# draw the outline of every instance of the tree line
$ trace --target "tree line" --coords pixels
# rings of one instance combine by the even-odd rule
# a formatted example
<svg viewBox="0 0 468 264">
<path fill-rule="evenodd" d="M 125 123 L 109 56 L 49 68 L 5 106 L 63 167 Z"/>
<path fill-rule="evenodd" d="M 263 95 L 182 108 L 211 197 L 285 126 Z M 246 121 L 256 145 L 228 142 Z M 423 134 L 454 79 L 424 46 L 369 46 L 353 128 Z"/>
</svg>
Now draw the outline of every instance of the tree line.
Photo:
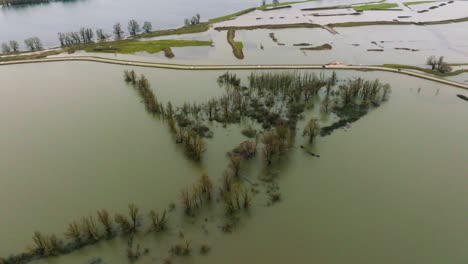
<svg viewBox="0 0 468 264">
<path fill-rule="evenodd" d="M 97 41 L 104 41 L 111 37 L 111 36 L 107 34 L 101 29 L 94 30 L 91 28 L 82 27 L 79 31 L 65 32 L 66 33 L 58 32 L 58 39 L 61 47 L 87 43 L 91 43 Z M 147 33 L 151 32 L 153 28 L 151 22 L 145 21 L 141 27 L 139 23 L 133 19 L 128 22 L 127 29 L 130 36 L 135 36 L 141 32 Z M 5 42 L 1 44 L 1 52 L 4 54 L 16 53 L 20 51 L 20 46 L 17 40 L 10 40 L 12 41 Z M 25 47 L 29 51 L 38 51 L 44 49 L 41 40 L 37 37 L 32 37 L 24 40 Z M 124 35 L 124 31 L 120 23 L 115 23 L 113 27 L 113 35 L 116 40 L 122 39 Z"/>
<path fill-rule="evenodd" d="M 32 37 L 24 40 L 24 43 L 28 51 L 38 51 L 43 49 L 43 46 L 41 40 L 37 37 Z M 3 54 L 5 54 L 16 53 L 20 51 L 20 47 L 18 42 L 15 40 L 10 40 L 12 41 L 2 43 L 1 46 L 1 50 Z"/>
</svg>

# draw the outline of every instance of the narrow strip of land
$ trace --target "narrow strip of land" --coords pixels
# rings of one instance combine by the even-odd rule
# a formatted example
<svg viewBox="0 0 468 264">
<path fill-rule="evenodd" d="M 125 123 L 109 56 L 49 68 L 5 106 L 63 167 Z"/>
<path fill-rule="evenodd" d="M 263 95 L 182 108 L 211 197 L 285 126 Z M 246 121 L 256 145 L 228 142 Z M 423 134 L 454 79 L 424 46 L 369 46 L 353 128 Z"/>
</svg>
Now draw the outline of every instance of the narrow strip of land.
<svg viewBox="0 0 468 264">
<path fill-rule="evenodd" d="M 414 77 L 428 80 L 455 87 L 466 89 L 468 90 L 468 84 L 466 84 L 444 79 L 438 77 L 403 69 L 388 68 L 383 66 L 361 65 L 313 65 L 309 64 L 269 65 L 192 65 L 174 64 L 151 62 L 132 61 L 90 56 L 76 56 L 74 57 L 62 57 L 35 59 L 14 61 L 0 62 L 0 66 L 36 63 L 74 61 L 83 61 L 103 63 L 129 66 L 157 68 L 179 70 L 283 70 L 319 69 L 324 70 L 357 70 L 382 71 L 408 75 Z"/>
</svg>

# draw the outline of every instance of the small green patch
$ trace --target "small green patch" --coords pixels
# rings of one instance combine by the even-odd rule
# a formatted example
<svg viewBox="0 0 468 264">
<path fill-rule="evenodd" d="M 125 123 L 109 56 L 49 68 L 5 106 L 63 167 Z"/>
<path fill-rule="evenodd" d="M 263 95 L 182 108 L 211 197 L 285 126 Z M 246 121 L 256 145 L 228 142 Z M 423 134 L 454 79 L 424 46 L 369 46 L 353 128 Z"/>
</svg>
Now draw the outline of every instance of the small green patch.
<svg viewBox="0 0 468 264">
<path fill-rule="evenodd" d="M 376 10 L 381 10 L 393 8 L 398 7 L 399 5 L 395 3 L 382 3 L 378 4 L 372 4 L 356 6 L 353 6 L 353 9 L 356 11 Z"/>
<path fill-rule="evenodd" d="M 237 17 L 251 12 L 256 10 L 256 8 L 250 8 L 248 9 L 242 10 L 238 12 L 224 16 L 219 17 L 211 19 L 207 22 L 212 23 L 217 23 L 229 20 L 231 20 Z"/>
<path fill-rule="evenodd" d="M 278 7 L 291 5 L 296 4 L 305 3 L 313 1 L 316 1 L 314 0 L 306 0 L 304 1 L 294 1 L 286 2 L 275 4 L 270 4 L 259 7 L 258 10 L 264 11 L 270 8 L 273 8 Z"/>
<path fill-rule="evenodd" d="M 403 4 L 406 6 L 417 5 L 419 4 L 432 3 L 436 1 L 412 1 L 410 2 L 404 2 Z"/>
<path fill-rule="evenodd" d="M 309 47 L 302 48 L 299 50 L 310 50 L 314 51 L 321 50 L 331 50 L 332 48 L 332 46 L 331 45 L 327 43 L 328 44 L 319 45 L 321 46 Z"/>
<path fill-rule="evenodd" d="M 179 28 L 175 29 L 161 30 L 137 35 L 135 38 L 148 38 L 164 36 L 173 35 L 178 35 L 191 34 L 205 32 L 209 30 L 210 24 L 208 23 L 201 23 L 196 25 L 186 26 Z"/>
<path fill-rule="evenodd" d="M 468 69 L 463 69 L 454 71 L 447 73 L 442 73 L 438 71 L 425 68 L 423 68 L 415 66 L 398 64 L 384 64 L 383 66 L 388 68 L 397 69 L 404 69 L 415 70 L 423 72 L 442 77 L 447 76 L 453 76 L 458 75 L 463 73 L 468 72 Z"/>
<path fill-rule="evenodd" d="M 227 35 L 227 40 L 228 42 L 231 46 L 232 47 L 234 56 L 239 59 L 244 59 L 243 48 L 243 43 L 234 40 L 235 36 L 235 30 L 233 29 L 229 29 Z"/>
<path fill-rule="evenodd" d="M 161 40 L 147 41 L 125 40 L 117 41 L 102 43 L 93 44 L 81 47 L 84 50 L 88 52 L 114 53 L 118 53 L 129 54 L 139 52 L 147 52 L 153 54 L 165 50 L 166 48 L 177 47 L 204 46 L 209 46 L 213 43 L 210 41 L 184 40 Z M 74 49 L 78 50 L 81 48 L 79 46 Z"/>
</svg>

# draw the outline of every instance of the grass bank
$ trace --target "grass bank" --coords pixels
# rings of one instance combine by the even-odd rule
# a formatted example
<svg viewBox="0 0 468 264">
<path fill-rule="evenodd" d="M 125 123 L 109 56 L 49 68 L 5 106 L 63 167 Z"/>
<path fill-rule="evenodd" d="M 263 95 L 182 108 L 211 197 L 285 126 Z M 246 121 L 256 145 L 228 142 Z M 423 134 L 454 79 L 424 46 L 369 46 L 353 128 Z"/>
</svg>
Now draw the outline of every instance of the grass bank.
<svg viewBox="0 0 468 264">
<path fill-rule="evenodd" d="M 328 44 L 319 45 L 321 46 L 309 47 L 301 48 L 300 50 L 312 51 L 327 50 L 332 50 L 332 46 L 331 45 L 327 43 Z"/>
<path fill-rule="evenodd" d="M 399 64 L 384 64 L 383 67 L 385 67 L 395 69 L 405 69 L 421 71 L 427 73 L 438 76 L 443 77 L 451 76 L 455 76 L 463 73 L 468 72 L 468 69 L 464 69 L 453 71 L 449 73 L 442 73 L 438 71 L 433 70 L 419 67 L 415 66 Z"/>
<path fill-rule="evenodd" d="M 227 35 L 227 40 L 230 45 L 232 48 L 234 56 L 239 59 L 244 59 L 243 48 L 243 43 L 241 42 L 237 42 L 233 39 L 235 39 L 235 30 L 233 29 L 229 29 Z"/>
<path fill-rule="evenodd" d="M 21 60 L 30 60 L 46 58 L 46 57 L 60 54 L 61 53 L 66 52 L 66 50 L 61 49 L 57 49 L 59 50 L 46 51 L 33 54 L 21 54 L 13 56 L 0 57 L 0 62 L 16 61 Z"/>
<path fill-rule="evenodd" d="M 403 4 L 406 6 L 417 5 L 419 4 L 432 3 L 436 1 L 412 1 L 410 2 L 404 2 Z"/>
<path fill-rule="evenodd" d="M 468 21 L 468 17 L 463 17 L 465 18 L 454 19 L 435 21 L 419 22 L 415 22 L 393 21 L 375 21 L 355 22 L 333 23 L 327 25 L 327 26 L 332 27 L 355 27 L 364 26 L 385 25 L 416 25 L 420 26 L 435 25 L 446 24 L 455 23 L 466 22 Z"/>
<path fill-rule="evenodd" d="M 210 28 L 210 24 L 208 23 L 200 23 L 200 24 L 188 26 L 180 27 L 182 28 L 164 30 L 152 31 L 154 32 L 140 34 L 134 37 L 132 39 L 149 38 L 172 35 L 181 35 L 198 33 L 205 32 Z"/>
<path fill-rule="evenodd" d="M 321 28 L 321 26 L 317 24 L 303 23 L 300 23 L 296 24 L 277 24 L 257 25 L 247 26 L 227 27 L 217 27 L 214 29 L 220 31 L 224 30 L 228 30 L 232 29 L 237 30 L 246 30 L 267 29 L 278 29 L 299 28 Z"/>
<path fill-rule="evenodd" d="M 256 9 L 263 11 L 273 8 L 282 7 L 290 5 L 297 4 L 305 3 L 314 1 L 316 0 L 307 0 L 303 1 L 294 1 L 286 2 L 275 4 L 269 4 L 262 6 Z"/>
<path fill-rule="evenodd" d="M 129 54 L 139 52 L 147 52 L 153 54 L 158 52 L 163 51 L 168 48 L 177 47 L 205 46 L 213 45 L 211 41 L 185 40 L 160 40 L 148 41 L 126 40 L 122 40 L 118 41 L 99 43 L 95 43 L 78 46 L 76 46 L 69 48 L 70 52 L 77 50 L 83 50 L 87 52 L 112 53 L 116 53 Z"/>
</svg>

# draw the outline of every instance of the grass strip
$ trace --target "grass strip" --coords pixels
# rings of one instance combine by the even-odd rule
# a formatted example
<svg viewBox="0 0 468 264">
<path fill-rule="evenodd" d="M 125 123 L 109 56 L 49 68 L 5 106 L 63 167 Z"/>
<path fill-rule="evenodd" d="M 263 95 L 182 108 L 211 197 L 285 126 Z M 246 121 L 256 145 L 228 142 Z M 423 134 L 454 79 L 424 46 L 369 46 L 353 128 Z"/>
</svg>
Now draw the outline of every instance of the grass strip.
<svg viewBox="0 0 468 264">
<path fill-rule="evenodd" d="M 412 1 L 410 2 L 404 2 L 403 4 L 406 6 L 417 5 L 419 4 L 432 3 L 436 1 Z"/>
<path fill-rule="evenodd" d="M 112 53 L 116 53 L 129 54 L 139 52 L 147 52 L 153 54 L 158 52 L 163 51 L 167 48 L 176 47 L 206 46 L 212 45 L 212 41 L 185 40 L 160 40 L 148 41 L 126 40 L 122 40 L 120 41 L 116 41 L 100 43 L 92 43 L 84 45 L 74 46 L 67 49 L 71 52 L 78 50 L 83 50 L 87 52 Z"/>
<path fill-rule="evenodd" d="M 438 71 L 433 70 L 419 67 L 410 65 L 396 64 L 384 64 L 383 67 L 391 68 L 396 69 L 405 69 L 421 71 L 427 73 L 441 77 L 452 76 L 458 75 L 463 73 L 468 72 L 468 69 L 463 69 L 454 71 L 447 73 L 442 73 Z"/>
<path fill-rule="evenodd" d="M 235 36 L 235 30 L 233 29 L 229 29 L 227 35 L 227 40 L 230 45 L 231 45 L 233 52 L 234 56 L 239 59 L 244 59 L 243 48 L 243 43 L 241 42 L 237 42 L 234 40 Z"/>
<path fill-rule="evenodd" d="M 359 11 L 376 10 L 381 10 L 393 8 L 398 7 L 399 5 L 395 3 L 380 3 L 378 4 L 371 4 L 365 5 L 353 6 L 353 8 L 355 11 Z"/>
<path fill-rule="evenodd" d="M 224 30 L 228 30 L 232 29 L 237 30 L 246 30 L 267 29 L 277 29 L 298 28 L 321 28 L 321 26 L 317 24 L 305 23 L 300 23 L 296 24 L 272 24 L 262 25 L 242 26 L 222 27 L 217 27 L 214 29 L 220 31 Z"/>
</svg>

